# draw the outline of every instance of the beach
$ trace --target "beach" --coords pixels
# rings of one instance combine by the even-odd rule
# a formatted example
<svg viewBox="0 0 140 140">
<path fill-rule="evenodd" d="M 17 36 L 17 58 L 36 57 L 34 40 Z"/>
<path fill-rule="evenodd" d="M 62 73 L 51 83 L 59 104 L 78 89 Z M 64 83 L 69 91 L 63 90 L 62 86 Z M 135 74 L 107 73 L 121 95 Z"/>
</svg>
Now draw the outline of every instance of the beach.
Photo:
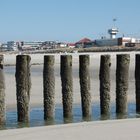
<svg viewBox="0 0 140 140">
<path fill-rule="evenodd" d="M 49 126 L 41 127 L 27 128 L 17 129 L 0 131 L 0 139 L 3 140 L 29 140 L 39 140 L 37 139 L 44 140 L 87 140 L 85 139 L 92 140 L 138 140 L 140 139 L 140 135 L 139 131 L 140 127 L 140 120 L 138 119 L 129 119 L 125 120 L 107 121 L 90 122 L 86 122 L 75 124 L 69 124 L 61 125 Z"/>
<path fill-rule="evenodd" d="M 137 140 L 140 136 L 139 132 L 140 126 L 140 119 L 127 119 L 125 120 L 115 120 L 91 122 L 85 122 L 73 124 L 69 124 L 48 126 L 31 128 L 26 128 L 11 130 L 4 130 L 0 131 L 0 139 L 5 140 L 11 139 L 16 140 L 16 139 L 21 140 L 26 138 L 31 140 L 34 139 L 50 139 L 48 140 L 55 139 L 64 139 L 68 140 L 73 139 L 83 139 L 107 140 L 111 139 L 126 140 L 134 139 Z M 100 57 L 101 55 L 110 54 L 111 56 L 111 102 L 115 104 L 115 91 L 116 83 L 115 79 L 116 69 L 116 54 L 130 54 L 130 58 L 129 81 L 128 98 L 128 102 L 132 102 L 135 103 L 135 80 L 134 76 L 135 68 L 135 54 L 139 52 L 112 52 L 110 53 L 83 53 L 85 54 L 89 54 L 90 58 L 91 96 L 92 103 L 100 102 L 99 91 L 99 77 Z M 31 64 L 33 64 L 31 67 L 31 79 L 32 83 L 30 103 L 31 108 L 39 107 L 43 107 L 43 58 L 45 54 L 31 54 Z M 14 66 L 16 62 L 16 55 L 14 54 L 8 55 L 10 54 L 4 54 L 4 64 L 12 66 L 5 66 L 4 69 L 5 73 L 6 91 L 6 109 L 8 110 L 12 109 L 16 109 L 16 93 L 15 72 L 15 68 Z M 79 79 L 79 55 L 82 54 L 72 53 L 73 59 L 73 104 L 81 104 L 80 90 Z M 60 54 L 52 54 L 56 56 L 55 57 L 55 101 L 56 105 L 58 104 L 62 104 L 61 86 L 60 71 Z M 10 73 L 9 71 L 10 68 Z"/>
<path fill-rule="evenodd" d="M 116 69 L 116 54 L 123 54 L 120 52 L 118 53 L 116 52 L 112 53 L 89 53 L 90 55 L 90 74 L 91 92 L 92 102 L 99 102 L 99 74 L 100 60 L 100 56 L 106 54 L 110 54 L 111 56 L 111 102 L 115 102 L 115 90 L 116 83 L 115 79 Z M 30 105 L 33 106 L 42 106 L 43 104 L 43 64 L 44 54 L 31 54 L 31 64 L 41 64 L 39 65 L 32 65 L 31 68 L 31 80 L 32 84 L 31 91 Z M 5 73 L 6 89 L 6 103 L 7 109 L 13 107 L 11 108 L 16 107 L 16 93 L 15 72 L 15 67 L 13 66 L 5 66 L 4 68 L 6 75 Z M 73 70 L 73 103 L 78 104 L 81 102 L 80 94 L 79 73 L 79 58 L 78 58 L 80 54 L 73 54 L 72 52 L 73 60 L 72 68 Z M 61 104 L 62 102 L 61 84 L 60 71 L 60 55 L 63 55 L 61 54 L 54 54 L 55 56 L 55 103 L 57 104 Z M 127 53 L 130 54 L 131 61 L 130 59 L 129 79 L 128 100 L 128 101 L 132 102 L 135 101 L 135 80 L 134 76 L 135 64 L 135 52 L 129 52 Z M 4 58 L 4 64 L 7 65 L 15 65 L 16 61 L 16 55 L 12 54 L 13 55 L 5 55 Z M 127 52 L 122 52 L 125 53 Z"/>
</svg>

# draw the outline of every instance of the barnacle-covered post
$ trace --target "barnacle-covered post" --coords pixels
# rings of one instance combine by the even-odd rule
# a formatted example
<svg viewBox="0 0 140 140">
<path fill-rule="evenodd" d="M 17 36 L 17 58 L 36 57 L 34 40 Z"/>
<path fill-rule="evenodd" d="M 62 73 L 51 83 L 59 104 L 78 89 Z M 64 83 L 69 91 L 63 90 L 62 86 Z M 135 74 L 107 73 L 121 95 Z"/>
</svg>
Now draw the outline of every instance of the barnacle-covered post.
<svg viewBox="0 0 140 140">
<path fill-rule="evenodd" d="M 5 81 L 3 67 L 3 63 L 4 59 L 3 55 L 0 55 L 0 124 L 4 124 L 5 122 Z"/>
<path fill-rule="evenodd" d="M 18 120 L 20 122 L 28 122 L 29 120 L 29 108 L 30 92 L 31 85 L 30 72 L 30 63 L 31 59 L 29 55 L 18 55 L 16 58 L 16 75 L 15 73 L 16 79 L 16 88 L 17 104 Z"/>
</svg>

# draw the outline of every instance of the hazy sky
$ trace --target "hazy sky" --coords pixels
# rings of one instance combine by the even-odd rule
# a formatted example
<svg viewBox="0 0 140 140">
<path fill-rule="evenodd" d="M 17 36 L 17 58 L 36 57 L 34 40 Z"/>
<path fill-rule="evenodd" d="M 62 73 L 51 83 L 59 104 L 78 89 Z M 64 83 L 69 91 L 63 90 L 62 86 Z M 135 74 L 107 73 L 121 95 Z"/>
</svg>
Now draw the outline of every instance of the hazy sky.
<svg viewBox="0 0 140 140">
<path fill-rule="evenodd" d="M 81 39 L 81 38 L 86 37 L 93 39 L 98 38 L 102 36 L 107 36 L 107 29 L 113 26 L 112 18 L 117 18 L 116 25 L 119 28 L 120 32 L 119 36 L 125 35 L 128 36 L 140 37 L 140 0 L 0 0 L 0 41 L 5 42 L 3 41 L 14 40 L 16 41 L 21 40 L 31 41 L 42 40 L 57 40 L 61 41 L 74 42 Z"/>
</svg>

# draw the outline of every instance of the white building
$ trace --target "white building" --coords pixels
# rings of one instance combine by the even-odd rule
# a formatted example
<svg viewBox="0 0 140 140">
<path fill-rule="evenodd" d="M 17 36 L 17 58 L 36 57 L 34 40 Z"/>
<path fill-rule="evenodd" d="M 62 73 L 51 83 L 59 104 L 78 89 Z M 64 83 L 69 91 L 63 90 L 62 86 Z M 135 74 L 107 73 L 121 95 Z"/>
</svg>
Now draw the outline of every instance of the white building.
<svg viewBox="0 0 140 140">
<path fill-rule="evenodd" d="M 136 45 L 134 44 L 140 43 L 140 39 L 138 39 L 131 37 L 124 37 L 116 38 L 117 33 L 119 32 L 117 28 L 112 28 L 108 30 L 109 35 L 110 33 L 110 38 L 103 38 L 95 40 L 95 45 L 98 46 L 123 46 L 132 47 Z"/>
<path fill-rule="evenodd" d="M 15 51 L 19 49 L 18 48 L 17 42 L 13 41 L 8 41 L 7 44 L 7 50 L 11 51 Z"/>
<path fill-rule="evenodd" d="M 43 42 L 39 41 L 41 42 L 37 41 L 28 41 L 30 42 L 25 41 L 22 41 L 18 42 L 18 47 L 23 50 L 34 50 L 38 48 L 42 45 Z"/>
</svg>

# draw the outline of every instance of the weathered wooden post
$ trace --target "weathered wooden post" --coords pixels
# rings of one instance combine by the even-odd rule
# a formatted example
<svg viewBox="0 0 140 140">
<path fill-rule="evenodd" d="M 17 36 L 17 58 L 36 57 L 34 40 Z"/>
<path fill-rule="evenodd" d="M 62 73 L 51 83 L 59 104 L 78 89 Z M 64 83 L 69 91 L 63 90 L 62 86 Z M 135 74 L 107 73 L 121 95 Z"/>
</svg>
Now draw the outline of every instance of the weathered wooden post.
<svg viewBox="0 0 140 140">
<path fill-rule="evenodd" d="M 140 113 L 140 54 L 136 54 L 135 61 L 135 80 L 136 94 L 136 112 Z"/>
<path fill-rule="evenodd" d="M 117 55 L 117 62 L 116 77 L 116 113 L 121 114 L 125 114 L 127 111 L 127 95 L 128 85 L 129 69 L 130 59 L 130 55 L 128 54 L 119 54 L 121 55 Z"/>
<path fill-rule="evenodd" d="M 64 118 L 72 119 L 72 111 L 73 95 L 73 87 L 72 72 L 72 56 L 70 55 L 62 55 L 61 58 L 61 68 L 60 72 L 61 76 L 62 89 L 62 93 L 63 107 L 63 114 Z"/>
<path fill-rule="evenodd" d="M 4 59 L 3 55 L 0 55 L 0 124 L 4 124 L 5 122 L 5 81 L 3 69 L 3 63 Z"/>
<path fill-rule="evenodd" d="M 110 55 L 103 55 L 101 56 L 100 65 L 100 71 L 99 75 L 100 83 L 100 101 L 101 115 L 109 115 L 110 111 L 110 70 L 111 62 Z"/>
<path fill-rule="evenodd" d="M 82 111 L 83 119 L 87 119 L 91 117 L 91 101 L 90 86 L 90 80 L 89 65 L 90 61 L 89 59 L 89 55 L 80 55 L 79 58 L 79 71 L 80 83 L 81 97 L 82 107 Z"/>
<path fill-rule="evenodd" d="M 55 83 L 54 68 L 54 56 L 50 55 L 46 56 L 44 56 L 44 63 L 43 78 L 44 95 L 44 119 L 47 120 L 53 120 L 54 118 L 54 104 L 55 88 Z"/>
<path fill-rule="evenodd" d="M 18 55 L 16 58 L 16 75 L 15 73 L 16 79 L 16 87 L 17 103 L 18 119 L 19 122 L 28 122 L 29 120 L 29 108 L 30 92 L 31 85 L 30 72 L 30 60 L 31 60 L 30 56 L 26 55 Z"/>
</svg>

